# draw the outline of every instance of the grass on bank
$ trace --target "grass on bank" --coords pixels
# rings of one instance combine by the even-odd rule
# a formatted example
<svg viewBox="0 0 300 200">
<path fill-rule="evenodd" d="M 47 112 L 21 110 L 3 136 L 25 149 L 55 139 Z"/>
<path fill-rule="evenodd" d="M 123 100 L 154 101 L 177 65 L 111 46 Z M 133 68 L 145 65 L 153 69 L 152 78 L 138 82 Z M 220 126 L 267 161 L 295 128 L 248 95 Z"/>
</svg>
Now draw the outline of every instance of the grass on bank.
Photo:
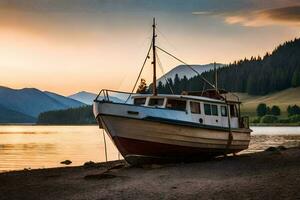
<svg viewBox="0 0 300 200">
<path fill-rule="evenodd" d="M 250 118 L 256 117 L 256 110 L 257 106 L 261 103 L 264 103 L 270 106 L 276 105 L 280 107 L 281 111 L 281 116 L 283 117 L 287 117 L 288 115 L 287 111 L 286 111 L 288 106 L 291 105 L 300 105 L 300 87 L 296 87 L 298 88 L 291 88 L 278 92 L 262 96 L 254 96 L 243 93 L 237 93 L 237 94 L 242 102 L 241 109 L 242 114 L 250 116 Z"/>
</svg>

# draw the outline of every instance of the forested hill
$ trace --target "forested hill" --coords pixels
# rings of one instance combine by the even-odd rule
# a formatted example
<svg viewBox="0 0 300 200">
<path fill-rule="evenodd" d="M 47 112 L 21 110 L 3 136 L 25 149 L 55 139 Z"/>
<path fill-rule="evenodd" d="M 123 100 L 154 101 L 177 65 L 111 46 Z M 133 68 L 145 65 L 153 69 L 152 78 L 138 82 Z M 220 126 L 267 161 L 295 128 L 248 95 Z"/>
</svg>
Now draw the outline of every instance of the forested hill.
<svg viewBox="0 0 300 200">
<path fill-rule="evenodd" d="M 94 118 L 92 106 L 82 106 L 84 107 L 76 108 L 72 108 L 64 110 L 49 111 L 40 114 L 37 121 L 37 124 L 53 124 L 57 125 L 74 124 L 80 125 L 81 124 L 96 124 L 95 118 Z"/>
<path fill-rule="evenodd" d="M 263 58 L 259 57 L 252 57 L 249 59 L 240 60 L 230 64 L 218 70 L 218 82 L 219 88 L 222 88 L 232 92 L 245 92 L 252 95 L 262 95 L 277 91 L 283 90 L 292 87 L 300 86 L 300 39 L 295 39 L 295 40 L 287 42 L 277 47 L 271 54 L 267 53 Z M 199 76 L 194 77 L 190 79 L 185 78 L 179 79 L 177 75 L 174 80 L 170 80 L 171 86 L 176 93 L 180 93 L 184 90 L 191 91 L 199 91 L 203 90 L 204 84 Z M 158 89 L 160 93 L 170 93 L 168 85 L 164 85 L 161 83 L 158 84 Z M 203 76 L 212 81 L 214 76 L 214 71 L 202 73 Z"/>
</svg>

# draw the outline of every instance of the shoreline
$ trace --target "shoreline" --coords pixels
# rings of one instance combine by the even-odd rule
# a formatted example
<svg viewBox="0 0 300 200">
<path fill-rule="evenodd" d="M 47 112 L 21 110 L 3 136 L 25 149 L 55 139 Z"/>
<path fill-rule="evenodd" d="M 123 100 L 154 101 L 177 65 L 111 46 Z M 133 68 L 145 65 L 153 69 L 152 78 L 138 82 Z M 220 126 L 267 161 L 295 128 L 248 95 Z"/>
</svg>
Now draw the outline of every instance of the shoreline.
<svg viewBox="0 0 300 200">
<path fill-rule="evenodd" d="M 0 123 L 0 126 L 99 126 L 96 124 L 46 124 L 24 123 Z M 288 123 L 286 124 L 278 123 L 264 124 L 266 123 L 260 124 L 251 124 L 250 122 L 249 126 L 252 127 L 300 127 L 300 124 L 298 123 Z"/>
<path fill-rule="evenodd" d="M 148 165 L 141 167 L 133 167 L 124 165 L 124 161 L 111 161 L 107 163 L 99 163 L 89 166 L 65 167 L 4 172 L 0 174 L 0 191 L 2 195 L 1 199 L 85 199 L 196 199 L 295 199 L 300 198 L 299 190 L 300 174 L 300 147 L 294 147 L 284 150 L 275 149 L 268 151 L 258 152 L 225 157 L 220 157 L 204 162 L 171 164 L 161 165 Z"/>
<path fill-rule="evenodd" d="M 31 123 L 33 124 L 29 123 L 2 123 L 4 124 L 0 123 L 0 126 L 99 126 L 96 124 L 41 124 Z"/>
</svg>

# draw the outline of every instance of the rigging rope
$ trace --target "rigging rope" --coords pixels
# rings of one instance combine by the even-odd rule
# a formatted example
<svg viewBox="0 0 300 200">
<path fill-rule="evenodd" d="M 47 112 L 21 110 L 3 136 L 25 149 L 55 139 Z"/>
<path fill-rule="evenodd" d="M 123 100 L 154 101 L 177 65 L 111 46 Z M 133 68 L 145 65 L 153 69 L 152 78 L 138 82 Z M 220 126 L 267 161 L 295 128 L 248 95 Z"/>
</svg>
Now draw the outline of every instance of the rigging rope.
<svg viewBox="0 0 300 200">
<path fill-rule="evenodd" d="M 205 84 L 204 82 L 201 94 L 201 96 L 203 96 L 206 86 L 206 82 Z"/>
<path fill-rule="evenodd" d="M 149 54 L 151 50 L 152 46 L 152 42 L 153 42 L 152 40 L 149 48 L 149 49 L 147 53 L 147 55 L 144 61 L 141 69 L 138 76 L 133 88 L 130 94 L 126 100 L 125 103 L 127 103 L 127 102 L 131 96 L 134 92 L 134 90 L 137 84 L 143 70 L 147 60 L 149 58 Z"/>
<path fill-rule="evenodd" d="M 156 56 L 157 58 L 158 64 L 163 74 L 163 76 L 172 94 L 174 94 L 174 93 L 170 84 L 167 78 L 166 77 L 161 63 L 157 53 L 156 52 Z"/>
<path fill-rule="evenodd" d="M 202 80 L 209 84 L 211 87 L 215 88 L 215 85 L 212 84 L 200 74 L 194 69 L 193 68 L 193 67 L 180 59 L 168 52 L 161 48 L 157 46 L 155 47 L 157 48 L 168 55 L 172 57 L 180 62 L 184 64 L 197 74 L 199 76 L 201 76 L 199 77 L 203 79 Z"/>
<path fill-rule="evenodd" d="M 156 28 L 157 32 L 163 37 L 161 38 L 165 38 L 164 39 L 169 45 L 173 50 L 177 51 L 177 48 L 170 42 L 165 34 L 161 31 L 160 30 L 157 26 Z"/>
</svg>

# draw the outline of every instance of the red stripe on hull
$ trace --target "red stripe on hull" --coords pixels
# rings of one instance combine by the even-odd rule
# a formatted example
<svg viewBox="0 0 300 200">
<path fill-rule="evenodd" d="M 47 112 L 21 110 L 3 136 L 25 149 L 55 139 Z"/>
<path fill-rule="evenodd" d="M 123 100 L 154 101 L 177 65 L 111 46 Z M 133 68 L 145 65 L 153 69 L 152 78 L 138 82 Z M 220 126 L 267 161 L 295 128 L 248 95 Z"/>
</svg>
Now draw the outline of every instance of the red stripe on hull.
<svg viewBox="0 0 300 200">
<path fill-rule="evenodd" d="M 225 153 L 232 153 L 242 151 L 237 149 L 227 151 L 224 149 L 208 149 L 192 147 L 183 146 L 166 144 L 154 142 L 144 141 L 114 136 L 113 140 L 117 147 L 120 152 L 127 161 L 126 156 L 132 155 L 136 155 L 148 157 L 158 157 L 164 159 L 188 160 L 193 160 L 197 159 L 198 160 L 205 159 L 213 157 L 220 155 L 224 155 Z"/>
</svg>

